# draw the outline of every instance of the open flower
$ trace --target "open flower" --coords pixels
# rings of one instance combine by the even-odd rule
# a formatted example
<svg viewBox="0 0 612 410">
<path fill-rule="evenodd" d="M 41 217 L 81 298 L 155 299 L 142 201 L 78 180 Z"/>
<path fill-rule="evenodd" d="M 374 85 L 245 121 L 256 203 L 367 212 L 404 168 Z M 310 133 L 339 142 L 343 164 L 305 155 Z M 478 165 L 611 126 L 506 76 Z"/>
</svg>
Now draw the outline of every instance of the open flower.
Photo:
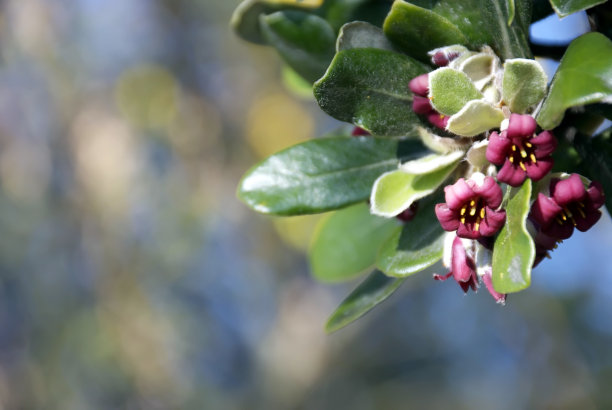
<svg viewBox="0 0 612 410">
<path fill-rule="evenodd" d="M 486 177 L 480 173 L 474 173 L 470 179 L 466 180 L 461 178 L 453 185 L 445 186 L 445 197 L 446 203 L 437 204 L 435 208 L 436 215 L 443 229 L 450 231 L 456 231 L 459 237 L 470 239 L 478 239 L 482 236 L 493 236 L 504 224 L 506 215 L 504 210 L 497 210 L 502 200 L 502 190 L 492 177 Z"/>
<path fill-rule="evenodd" d="M 450 272 L 445 275 L 434 274 L 434 279 L 437 280 L 443 281 L 452 276 L 466 294 L 470 288 L 475 291 L 478 289 L 478 278 L 476 273 L 474 259 L 468 256 L 461 238 L 455 235 L 452 244 L 450 266 Z"/>
<path fill-rule="evenodd" d="M 552 179 L 550 185 L 550 198 L 540 193 L 532 205 L 529 217 L 538 227 L 543 234 L 558 241 L 569 238 L 574 231 L 574 227 L 583 232 L 589 229 L 602 217 L 599 208 L 604 204 L 604 195 L 601 183 L 592 181 L 587 190 L 578 174 L 573 174 L 568 178 L 563 180 Z"/>
<path fill-rule="evenodd" d="M 438 128 L 445 129 L 448 123 L 449 117 L 445 116 L 434 110 L 428 97 L 429 85 L 428 74 L 422 74 L 412 79 L 409 83 L 410 90 L 414 93 L 413 100 L 413 111 L 418 114 L 427 116 L 429 122 Z"/>
<path fill-rule="evenodd" d="M 512 186 L 520 186 L 524 181 L 528 177 L 535 181 L 540 180 L 552 169 L 553 163 L 552 154 L 556 147 L 557 141 L 551 132 L 545 131 L 535 136 L 536 122 L 533 117 L 527 115 L 511 114 L 508 128 L 500 134 L 492 132 L 489 138 L 489 143 L 486 153 L 486 157 L 489 162 L 502 166 L 497 176 L 498 180 Z"/>
</svg>

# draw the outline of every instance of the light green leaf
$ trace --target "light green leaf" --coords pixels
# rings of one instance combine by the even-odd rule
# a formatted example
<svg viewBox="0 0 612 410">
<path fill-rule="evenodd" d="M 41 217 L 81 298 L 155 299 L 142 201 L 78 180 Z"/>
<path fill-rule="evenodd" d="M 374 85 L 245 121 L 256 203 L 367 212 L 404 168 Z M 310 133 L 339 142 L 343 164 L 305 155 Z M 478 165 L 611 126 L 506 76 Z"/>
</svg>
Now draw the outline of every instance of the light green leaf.
<svg viewBox="0 0 612 410">
<path fill-rule="evenodd" d="M 544 129 L 551 129 L 560 124 L 567 108 L 600 102 L 612 102 L 612 41 L 600 33 L 592 32 L 581 36 L 572 42 L 565 53 L 550 86 L 550 90 L 536 119 L 539 125 Z"/>
<path fill-rule="evenodd" d="M 283 83 L 287 90 L 291 92 L 292 94 L 304 99 L 313 99 L 312 84 L 307 81 L 290 67 L 286 65 L 282 67 L 281 75 Z"/>
<path fill-rule="evenodd" d="M 421 174 L 410 173 L 401 169 L 385 173 L 377 179 L 372 189 L 372 194 L 370 199 L 371 205 L 371 212 L 376 215 L 387 217 L 392 217 L 397 215 L 409 207 L 415 201 L 429 195 L 434 192 L 458 165 L 459 159 L 463 157 L 463 152 L 458 151 L 442 158 L 448 163 L 445 164 L 441 161 L 433 161 L 429 160 L 427 166 L 435 165 L 439 167 L 427 173 Z"/>
<path fill-rule="evenodd" d="M 466 74 L 460 71 L 448 67 L 444 67 L 434 71 L 429 74 L 429 80 L 431 101 L 434 108 L 439 112 L 445 115 L 452 115 L 460 111 L 469 101 L 480 99 L 483 97 Z"/>
<path fill-rule="evenodd" d="M 421 119 L 412 111 L 412 94 L 408 87 L 410 80 L 426 71 L 424 66 L 411 58 L 391 51 L 374 49 L 351 49 L 338 52 L 334 58 L 324 77 L 314 84 L 314 94 L 321 108 L 327 113 L 338 120 L 350 122 L 371 132 L 376 135 L 391 136 L 409 136 L 415 134 L 417 126 L 422 124 Z"/>
<path fill-rule="evenodd" d="M 472 100 L 465 105 L 462 110 L 450 117 L 447 126 L 447 130 L 458 135 L 471 137 L 477 135 L 494 128 L 499 128 L 501 123 L 505 119 L 503 111 L 493 106 L 485 100 Z"/>
<path fill-rule="evenodd" d="M 394 219 L 381 218 L 370 214 L 369 207 L 365 202 L 335 212 L 321 219 L 316 227 L 309 253 L 310 263 L 313 274 L 319 280 L 327 282 L 336 282 L 350 279 L 361 273 L 375 264 L 377 254 L 380 247 L 398 227 L 399 222 Z"/>
<path fill-rule="evenodd" d="M 515 5 L 514 0 L 506 0 L 508 15 L 508 26 L 511 26 L 515 16 Z"/>
<path fill-rule="evenodd" d="M 361 317 L 387 298 L 400 287 L 404 279 L 391 278 L 378 271 L 374 271 L 371 275 L 354 290 L 341 304 L 331 316 L 326 325 L 326 331 L 331 333 L 351 323 Z"/>
<path fill-rule="evenodd" d="M 356 21 L 356 22 L 346 23 L 341 29 L 336 44 L 336 50 L 339 51 L 356 48 L 374 48 L 394 51 L 394 47 L 385 36 L 380 28 L 366 22 Z"/>
<path fill-rule="evenodd" d="M 502 84 L 502 97 L 504 101 L 509 107 L 511 112 L 521 114 L 526 113 L 530 107 L 532 107 L 539 103 L 544 97 L 546 93 L 546 89 L 548 80 L 546 74 L 538 62 L 528 59 L 511 59 L 504 62 L 504 74 Z"/>
<path fill-rule="evenodd" d="M 527 179 L 520 188 L 511 188 L 509 199 L 506 208 L 506 221 L 495 242 L 493 250 L 492 273 L 493 286 L 498 293 L 510 293 L 519 291 L 529 287 L 531 280 L 531 271 L 535 256 L 535 245 L 526 228 L 526 220 L 529 212 L 532 187 L 531 180 Z"/>
<path fill-rule="evenodd" d="M 495 72 L 498 59 L 493 55 L 485 53 L 479 53 L 465 59 L 461 64 L 459 68 L 462 71 L 470 78 L 478 90 L 481 90 L 492 78 Z"/>
<path fill-rule="evenodd" d="M 397 277 L 405 277 L 421 271 L 434 264 L 442 258 L 444 237 L 445 232 L 441 227 L 435 215 L 432 205 L 419 210 L 414 219 L 399 230 L 382 246 L 377 259 L 377 267 L 387 275 Z"/>
<path fill-rule="evenodd" d="M 260 15 L 261 31 L 269 44 L 275 47 L 285 62 L 308 81 L 313 82 L 320 78 L 325 72 L 335 53 L 335 44 L 336 36 L 331 26 L 323 19 L 315 15 L 299 11 L 280 11 L 267 15 Z"/>
<path fill-rule="evenodd" d="M 551 5 L 559 17 L 564 17 L 576 12 L 587 9 L 606 2 L 606 0 L 550 0 Z"/>
<path fill-rule="evenodd" d="M 365 200 L 369 197 L 373 183 L 382 173 L 397 168 L 400 161 L 423 155 L 424 149 L 421 144 L 415 141 L 399 141 L 390 139 L 370 137 L 331 137 L 308 141 L 294 146 L 275 154 L 256 165 L 246 173 L 239 186 L 238 197 L 256 211 L 268 214 L 286 215 L 310 214 L 339 208 Z"/>
<path fill-rule="evenodd" d="M 429 10 L 401 0 L 395 0 L 393 5 L 383 25 L 383 31 L 388 38 L 404 52 L 422 61 L 429 62 L 428 51 L 444 46 L 458 44 L 466 44 L 467 40 L 459 28 L 443 17 Z"/>
</svg>

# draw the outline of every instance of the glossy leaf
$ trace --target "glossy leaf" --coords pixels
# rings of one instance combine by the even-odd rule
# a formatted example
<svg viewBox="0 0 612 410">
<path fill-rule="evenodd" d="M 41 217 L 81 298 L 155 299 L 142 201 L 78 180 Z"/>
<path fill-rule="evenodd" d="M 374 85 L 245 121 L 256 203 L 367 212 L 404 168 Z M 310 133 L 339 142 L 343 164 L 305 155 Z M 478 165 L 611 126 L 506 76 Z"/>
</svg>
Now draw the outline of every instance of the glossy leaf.
<svg viewBox="0 0 612 410">
<path fill-rule="evenodd" d="M 444 237 L 445 232 L 441 227 L 435 215 L 432 203 L 430 205 L 419 210 L 415 218 L 398 231 L 382 246 L 377 259 L 377 267 L 387 275 L 397 277 L 405 277 L 421 271 L 434 264 L 442 258 Z"/>
<path fill-rule="evenodd" d="M 396 0 L 393 5 L 383 25 L 383 30 L 385 34 L 396 46 L 409 55 L 426 62 L 431 61 L 426 52 L 439 47 L 457 44 L 466 44 L 467 40 L 458 27 L 445 18 L 429 10 L 401 0 Z"/>
<path fill-rule="evenodd" d="M 504 74 L 502 84 L 502 97 L 504 101 L 509 107 L 512 113 L 524 114 L 530 107 L 534 106 L 542 100 L 546 94 L 547 82 L 547 76 L 539 63 L 534 60 L 526 59 L 509 59 L 504 64 Z"/>
<path fill-rule="evenodd" d="M 431 101 L 434 108 L 439 112 L 445 115 L 452 115 L 460 111 L 469 101 L 480 99 L 483 97 L 466 74 L 458 70 L 446 67 L 444 67 L 429 73 L 429 80 Z"/>
<path fill-rule="evenodd" d="M 340 208 L 360 201 L 364 201 L 369 197 L 372 185 L 379 175 L 389 170 L 396 169 L 400 161 L 422 155 L 424 150 L 421 144 L 414 141 L 402 141 L 370 137 L 331 137 L 308 141 L 289 148 L 269 157 L 249 170 L 243 178 L 239 186 L 238 193 L 239 198 L 256 211 L 268 214 L 285 215 L 310 214 Z"/>
<path fill-rule="evenodd" d="M 335 282 L 350 279 L 360 274 L 365 270 L 374 266 L 379 248 L 390 236 L 397 227 L 399 222 L 394 219 L 381 218 L 370 214 L 369 206 L 365 202 L 334 212 L 320 220 L 315 231 L 309 254 L 311 269 L 315 277 L 319 280 L 329 282 Z"/>
<path fill-rule="evenodd" d="M 587 9 L 606 2 L 606 0 L 550 0 L 551 5 L 559 17 L 564 17 L 576 12 Z"/>
<path fill-rule="evenodd" d="M 579 155 L 583 159 L 582 166 L 587 172 L 587 176 L 592 180 L 598 181 L 602 184 L 605 195 L 605 203 L 609 213 L 612 215 L 612 138 L 609 137 L 612 132 L 610 128 L 601 134 L 592 138 L 581 134 L 577 134 L 574 140 L 574 146 Z"/>
<path fill-rule="evenodd" d="M 238 36 L 247 41 L 259 44 L 265 44 L 267 43 L 262 33 L 259 20 L 260 16 L 283 10 L 314 10 L 323 4 L 323 0 L 249 0 L 245 0 L 234 10 L 230 24 Z"/>
<path fill-rule="evenodd" d="M 435 168 L 426 173 L 411 173 L 401 169 L 383 174 L 375 183 L 372 189 L 372 194 L 370 199 L 371 207 L 371 212 L 376 215 L 387 217 L 392 217 L 397 215 L 409 207 L 413 202 L 433 193 L 440 185 L 458 165 L 459 159 L 463 157 L 463 152 L 458 151 L 446 156 L 432 155 L 438 159 L 438 160 Z"/>
<path fill-rule="evenodd" d="M 351 323 L 361 317 L 387 298 L 400 287 L 404 279 L 391 278 L 378 271 L 374 271 L 371 275 L 356 288 L 341 304 L 330 317 L 326 325 L 326 332 L 333 332 Z"/>
<path fill-rule="evenodd" d="M 511 188 L 508 202 L 506 208 L 506 221 L 495 242 L 493 250 L 492 271 L 492 279 L 495 290 L 501 293 L 510 293 L 519 291 L 529 287 L 531 280 L 531 271 L 535 256 L 535 246 L 532 238 L 526 228 L 526 220 L 529 212 L 532 187 L 531 180 L 527 179 L 520 188 Z"/>
<path fill-rule="evenodd" d="M 501 123 L 505 118 L 503 112 L 499 109 L 493 106 L 485 100 L 471 100 L 460 111 L 449 118 L 447 129 L 451 132 L 463 136 L 472 137 L 494 128 L 499 128 Z"/>
<path fill-rule="evenodd" d="M 282 11 L 260 16 L 261 29 L 264 36 L 269 44 L 275 47 L 287 64 L 308 81 L 313 82 L 320 78 L 325 72 L 335 53 L 335 44 L 336 36 L 331 26 L 323 19 L 312 14 L 298 11 Z"/>
<path fill-rule="evenodd" d="M 338 52 L 334 58 L 324 77 L 314 84 L 314 94 L 321 108 L 327 113 L 338 120 L 350 122 L 377 135 L 398 136 L 414 135 L 417 126 L 421 124 L 421 119 L 412 111 L 412 95 L 408 87 L 410 80 L 426 71 L 425 67 L 409 57 L 386 50 L 370 49 L 351 49 Z"/>
<path fill-rule="evenodd" d="M 539 125 L 545 129 L 551 129 L 560 124 L 567 108 L 600 102 L 612 102 L 612 42 L 601 33 L 591 32 L 576 39 L 570 44 L 551 83 L 550 90 L 536 119 Z"/>
<path fill-rule="evenodd" d="M 394 51 L 393 45 L 389 41 L 380 28 L 366 22 L 356 21 L 356 22 L 346 23 L 341 29 L 336 44 L 336 50 L 339 51 L 356 48 L 374 48 Z"/>
</svg>

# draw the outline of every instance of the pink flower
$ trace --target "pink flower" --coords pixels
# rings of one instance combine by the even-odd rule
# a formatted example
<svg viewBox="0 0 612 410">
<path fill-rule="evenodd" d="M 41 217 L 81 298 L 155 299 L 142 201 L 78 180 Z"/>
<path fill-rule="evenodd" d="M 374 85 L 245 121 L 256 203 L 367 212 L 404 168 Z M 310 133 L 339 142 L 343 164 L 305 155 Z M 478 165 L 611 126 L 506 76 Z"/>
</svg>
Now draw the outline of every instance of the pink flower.
<svg viewBox="0 0 612 410">
<path fill-rule="evenodd" d="M 352 131 L 351 134 L 351 136 L 367 136 L 371 135 L 371 133 L 364 129 L 357 126 L 355 126 Z"/>
<path fill-rule="evenodd" d="M 605 198 L 601 184 L 595 181 L 591 182 L 588 189 L 585 188 L 579 175 L 573 174 L 565 180 L 553 179 L 550 184 L 550 198 L 540 193 L 532 205 L 529 217 L 537 226 L 542 234 L 557 241 L 569 238 L 574 231 L 574 227 L 583 232 L 589 229 L 598 221 L 601 216 L 600 208 L 604 203 Z"/>
<path fill-rule="evenodd" d="M 486 157 L 489 162 L 502 166 L 497 175 L 498 180 L 512 186 L 520 186 L 524 181 L 528 177 L 535 181 L 540 180 L 552 169 L 553 163 L 552 154 L 558 143 L 551 132 L 545 131 L 535 136 L 536 123 L 532 116 L 527 115 L 511 114 L 508 129 L 499 134 L 495 132 L 491 133 L 486 153 Z"/>
<path fill-rule="evenodd" d="M 406 209 L 396 216 L 397 219 L 403 222 L 409 222 L 415 217 L 418 210 L 418 201 L 416 201 L 411 204 L 411 206 Z"/>
<path fill-rule="evenodd" d="M 441 114 L 435 110 L 434 110 L 428 97 L 429 87 L 428 78 L 428 74 L 422 74 L 412 79 L 409 83 L 410 90 L 414 93 L 413 100 L 413 111 L 418 114 L 427 116 L 429 122 L 438 128 L 445 129 L 449 119 L 449 117 Z"/>
<path fill-rule="evenodd" d="M 491 236 L 500 230 L 505 221 L 506 214 L 504 210 L 495 210 L 500 206 L 502 199 L 502 193 L 501 189 L 494 179 L 476 172 L 469 180 L 461 178 L 453 185 L 445 186 L 445 197 L 446 203 L 440 203 L 435 206 L 436 215 L 443 229 L 450 231 L 456 231 L 459 237 L 470 239 L 478 239 L 482 236 Z"/>
<path fill-rule="evenodd" d="M 466 294 L 470 288 L 475 291 L 478 289 L 478 278 L 475 269 L 475 264 L 473 258 L 468 257 L 464 246 L 460 238 L 456 236 L 452 243 L 451 260 L 451 271 L 446 275 L 434 274 L 434 279 L 437 280 L 443 281 L 452 276 Z"/>
<path fill-rule="evenodd" d="M 491 269 L 488 269 L 482 277 L 482 279 L 488 291 L 491 295 L 496 301 L 497 303 L 501 304 L 505 304 L 506 298 L 506 294 L 499 293 L 493 288 L 492 279 L 492 274 Z"/>
</svg>

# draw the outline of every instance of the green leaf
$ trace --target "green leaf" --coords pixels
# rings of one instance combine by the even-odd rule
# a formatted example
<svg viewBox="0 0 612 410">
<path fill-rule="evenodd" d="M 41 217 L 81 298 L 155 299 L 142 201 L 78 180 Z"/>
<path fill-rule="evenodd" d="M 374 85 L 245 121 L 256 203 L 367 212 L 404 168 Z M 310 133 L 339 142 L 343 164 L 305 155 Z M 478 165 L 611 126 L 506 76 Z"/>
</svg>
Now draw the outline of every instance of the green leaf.
<svg viewBox="0 0 612 410">
<path fill-rule="evenodd" d="M 493 106 L 485 100 L 472 100 L 465 105 L 462 110 L 450 117 L 447 126 L 447 130 L 458 135 L 470 137 L 477 135 L 494 128 L 499 128 L 501 123 L 505 118 L 503 112 L 499 109 Z"/>
<path fill-rule="evenodd" d="M 531 271 L 535 256 L 535 245 L 526 228 L 526 220 L 529 212 L 532 187 L 531 180 L 527 179 L 520 188 L 511 188 L 509 199 L 506 208 L 506 221 L 495 242 L 493 250 L 492 271 L 492 279 L 495 290 L 501 293 L 510 293 L 519 291 L 529 287 L 531 280 Z"/>
<path fill-rule="evenodd" d="M 407 170 L 402 167 L 398 170 L 385 173 L 377 179 L 372 189 L 371 201 L 371 213 L 386 217 L 394 217 L 409 207 L 413 202 L 434 192 L 457 166 L 464 153 L 460 150 L 443 156 L 433 154 L 412 162 Z M 416 171 L 419 167 L 424 169 Z"/>
<path fill-rule="evenodd" d="M 312 84 L 307 81 L 290 67 L 286 65 L 283 65 L 281 73 L 281 77 L 284 85 L 286 89 L 292 93 L 292 94 L 301 98 L 313 100 Z"/>
<path fill-rule="evenodd" d="M 398 220 L 378 217 L 370 214 L 369 207 L 365 202 L 334 212 L 320 220 L 315 231 L 309 253 L 311 269 L 315 277 L 319 280 L 327 282 L 335 282 L 351 279 L 374 265 L 379 248 L 391 235 L 398 225 Z"/>
<path fill-rule="evenodd" d="M 610 137 L 610 127 L 606 131 L 592 138 L 588 136 L 580 134 L 576 134 L 573 144 L 578 154 L 583 160 L 582 165 L 587 172 L 587 176 L 592 180 L 598 181 L 602 184 L 605 195 L 606 205 L 607 210 L 612 216 L 612 140 Z"/>
<path fill-rule="evenodd" d="M 504 74 L 502 84 L 502 97 L 504 101 L 509 107 L 512 113 L 524 114 L 529 108 L 534 106 L 542 100 L 546 94 L 547 80 L 546 74 L 538 62 L 534 60 L 524 59 L 511 59 L 504 62 Z"/>
<path fill-rule="evenodd" d="M 457 44 L 466 44 L 467 40 L 458 27 L 445 18 L 429 10 L 401 0 L 395 0 L 393 5 L 383 25 L 383 31 L 388 38 L 404 52 L 424 62 L 430 62 L 427 52 L 439 47 Z"/>
<path fill-rule="evenodd" d="M 346 23 L 341 29 L 336 44 L 336 50 L 339 51 L 357 48 L 374 48 L 392 51 L 394 50 L 393 46 L 385 36 L 380 28 L 377 27 L 366 22 L 356 21 L 356 22 Z"/>
<path fill-rule="evenodd" d="M 331 26 L 323 19 L 312 14 L 298 11 L 280 11 L 267 15 L 260 15 L 261 31 L 269 44 L 275 47 L 287 64 L 308 81 L 313 82 L 320 78 L 325 72 L 335 53 L 335 44 L 336 36 Z"/>
<path fill-rule="evenodd" d="M 480 99 L 483 97 L 466 74 L 458 70 L 447 67 L 443 67 L 434 71 L 429 74 L 430 95 L 432 99 L 432 106 L 439 112 L 445 115 L 452 115 L 460 111 L 468 101 Z"/>
<path fill-rule="evenodd" d="M 370 137 L 331 137 L 307 141 L 284 150 L 266 159 L 249 170 L 243 178 L 238 189 L 238 197 L 256 211 L 268 214 L 284 215 L 310 214 L 336 209 L 368 199 L 373 184 L 377 177 L 387 171 L 398 168 L 399 162 L 423 154 L 424 149 L 421 144 L 415 141 L 400 141 L 389 139 Z"/>
<path fill-rule="evenodd" d="M 434 264 L 442 258 L 444 237 L 445 232 L 441 227 L 436 217 L 432 205 L 421 208 L 412 221 L 404 225 L 403 229 L 399 230 L 382 246 L 377 259 L 377 267 L 387 275 L 397 277 L 405 277 L 421 271 Z"/>
<path fill-rule="evenodd" d="M 606 0 L 550 0 L 551 5 L 559 17 L 564 17 L 576 12 L 587 9 L 606 2 Z"/>
<path fill-rule="evenodd" d="M 238 36 L 245 40 L 258 44 L 267 44 L 267 43 L 261 31 L 259 20 L 260 16 L 282 10 L 314 10 L 322 4 L 323 0 L 309 0 L 305 1 L 295 0 L 287 0 L 283 1 L 273 0 L 245 0 L 234 10 L 230 24 Z"/>
<path fill-rule="evenodd" d="M 515 16 L 515 5 L 514 0 L 506 0 L 508 16 L 508 26 L 511 26 Z"/>
<path fill-rule="evenodd" d="M 382 302 L 398 289 L 405 279 L 391 278 L 378 271 L 374 271 L 371 275 L 356 288 L 341 304 L 330 317 L 326 325 L 326 331 L 331 333 L 353 322 L 365 314 L 377 305 Z"/>
<path fill-rule="evenodd" d="M 351 49 L 338 52 L 334 58 L 324 77 L 314 84 L 314 95 L 323 111 L 339 120 L 352 123 L 367 130 L 376 135 L 393 136 L 408 136 L 414 134 L 417 126 L 423 124 L 420 118 L 412 111 L 412 95 L 408 86 L 411 79 L 425 72 L 425 67 L 409 57 L 386 50 L 370 49 Z"/>
<path fill-rule="evenodd" d="M 492 78 L 497 68 L 498 60 L 495 56 L 485 53 L 479 53 L 463 60 L 458 68 L 466 74 L 480 91 Z"/>
<path fill-rule="evenodd" d="M 560 124 L 567 108 L 600 102 L 612 102 L 612 42 L 601 33 L 591 32 L 576 39 L 570 44 L 551 83 L 550 90 L 536 119 L 539 125 L 544 129 L 551 129 Z"/>
</svg>

